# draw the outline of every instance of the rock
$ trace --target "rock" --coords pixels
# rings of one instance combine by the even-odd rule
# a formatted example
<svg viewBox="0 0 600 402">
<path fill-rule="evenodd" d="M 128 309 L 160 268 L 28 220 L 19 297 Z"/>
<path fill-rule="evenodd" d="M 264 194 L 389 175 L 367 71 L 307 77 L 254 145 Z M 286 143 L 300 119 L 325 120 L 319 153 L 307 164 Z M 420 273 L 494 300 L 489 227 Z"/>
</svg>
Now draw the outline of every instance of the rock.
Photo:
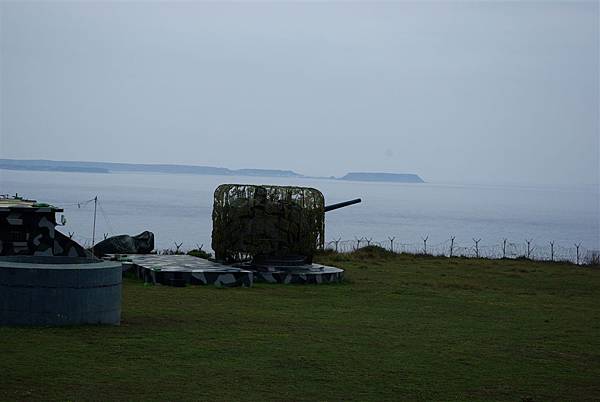
<svg viewBox="0 0 600 402">
<path fill-rule="evenodd" d="M 145 231 L 136 236 L 121 235 L 110 237 L 100 242 L 94 246 L 94 254 L 97 256 L 102 256 L 106 254 L 146 254 L 151 252 L 154 248 L 154 234 L 149 231 Z"/>
</svg>

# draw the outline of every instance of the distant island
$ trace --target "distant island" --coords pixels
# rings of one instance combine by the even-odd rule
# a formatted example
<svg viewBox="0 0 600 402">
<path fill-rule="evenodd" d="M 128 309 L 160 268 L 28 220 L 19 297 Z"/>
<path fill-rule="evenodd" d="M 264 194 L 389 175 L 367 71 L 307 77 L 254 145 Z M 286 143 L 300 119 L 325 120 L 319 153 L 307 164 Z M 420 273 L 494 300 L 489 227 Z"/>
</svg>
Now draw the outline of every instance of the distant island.
<svg viewBox="0 0 600 402">
<path fill-rule="evenodd" d="M 391 182 L 414 183 L 425 183 L 418 175 L 414 174 L 381 173 L 374 172 L 370 173 L 366 172 L 353 172 L 347 174 L 339 179 L 342 180 L 357 181 L 380 182 Z"/>
<path fill-rule="evenodd" d="M 35 160 L 0 159 L 0 169 L 11 170 L 44 171 L 67 172 L 94 173 L 140 173 L 144 172 L 155 173 L 235 176 L 285 177 L 290 178 L 309 178 L 291 170 L 265 169 L 232 169 L 208 166 L 164 164 L 144 164 L 97 162 L 69 161 Z M 384 182 L 421 183 L 425 182 L 417 175 L 413 174 L 381 173 L 351 172 L 340 178 L 330 177 L 309 177 L 315 179 L 328 179 L 354 181 Z"/>
</svg>

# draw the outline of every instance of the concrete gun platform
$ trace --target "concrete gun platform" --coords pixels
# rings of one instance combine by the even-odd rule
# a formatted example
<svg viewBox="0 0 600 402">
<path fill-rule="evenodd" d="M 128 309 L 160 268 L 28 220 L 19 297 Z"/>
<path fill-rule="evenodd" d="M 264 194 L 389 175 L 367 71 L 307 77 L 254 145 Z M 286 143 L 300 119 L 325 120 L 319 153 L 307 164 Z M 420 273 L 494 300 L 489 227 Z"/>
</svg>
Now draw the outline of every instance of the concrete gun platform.
<svg viewBox="0 0 600 402">
<path fill-rule="evenodd" d="M 253 275 L 251 271 L 232 267 L 189 255 L 170 255 L 141 254 L 128 256 L 132 263 L 124 263 L 125 269 L 132 272 L 139 278 L 149 283 L 176 286 L 183 286 L 187 284 L 204 285 L 212 285 L 225 287 L 244 286 L 252 286 L 253 280 Z"/>
<path fill-rule="evenodd" d="M 132 272 L 139 278 L 148 283 L 176 286 L 183 286 L 187 284 L 204 285 L 213 285 L 223 287 L 252 286 L 255 281 L 259 282 L 289 284 L 293 283 L 302 284 L 336 283 L 342 281 L 344 270 L 338 268 L 316 264 L 307 264 L 293 267 L 275 266 L 268 269 L 259 269 L 249 264 L 243 264 L 231 266 L 188 255 L 170 255 L 141 254 L 127 256 L 132 262 L 123 262 L 124 270 Z"/>
<path fill-rule="evenodd" d="M 238 267 L 250 270 L 254 273 L 254 281 L 257 282 L 287 284 L 311 284 L 334 283 L 342 282 L 344 270 L 339 268 L 314 263 L 312 264 L 306 264 L 291 266 L 279 266 L 275 265 L 267 267 L 261 266 L 254 266 L 250 264 L 239 264 Z"/>
</svg>

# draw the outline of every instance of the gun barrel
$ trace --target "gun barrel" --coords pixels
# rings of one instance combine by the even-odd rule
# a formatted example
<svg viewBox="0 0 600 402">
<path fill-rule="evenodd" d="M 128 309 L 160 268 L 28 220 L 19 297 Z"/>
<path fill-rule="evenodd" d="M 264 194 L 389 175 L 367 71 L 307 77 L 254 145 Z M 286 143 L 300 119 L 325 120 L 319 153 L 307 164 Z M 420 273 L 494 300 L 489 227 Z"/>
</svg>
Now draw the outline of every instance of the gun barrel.
<svg viewBox="0 0 600 402">
<path fill-rule="evenodd" d="M 359 198 L 351 200 L 342 202 L 334 204 L 328 205 L 324 207 L 324 211 L 326 212 L 334 210 L 348 206 L 356 204 L 361 202 L 361 198 Z"/>
</svg>

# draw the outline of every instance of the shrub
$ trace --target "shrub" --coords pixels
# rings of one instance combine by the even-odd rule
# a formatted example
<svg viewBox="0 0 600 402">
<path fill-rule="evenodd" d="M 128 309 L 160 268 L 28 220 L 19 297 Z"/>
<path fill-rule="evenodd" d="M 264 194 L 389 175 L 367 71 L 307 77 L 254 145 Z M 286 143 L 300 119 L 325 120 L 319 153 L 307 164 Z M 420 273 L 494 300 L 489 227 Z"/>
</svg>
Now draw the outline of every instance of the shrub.
<svg viewBox="0 0 600 402">
<path fill-rule="evenodd" d="M 377 258 L 388 258 L 392 257 L 397 254 L 382 247 L 373 245 L 368 245 L 370 246 L 363 247 L 356 250 L 350 254 L 356 257 L 362 259 Z"/>
<path fill-rule="evenodd" d="M 201 249 L 193 249 L 195 250 L 190 250 L 187 254 L 191 256 L 207 259 L 208 259 L 212 258 L 212 254 L 205 251 Z"/>
<path fill-rule="evenodd" d="M 584 259 L 584 264 L 589 266 L 592 267 L 596 268 L 600 267 L 600 251 L 598 250 L 589 250 Z"/>
</svg>

